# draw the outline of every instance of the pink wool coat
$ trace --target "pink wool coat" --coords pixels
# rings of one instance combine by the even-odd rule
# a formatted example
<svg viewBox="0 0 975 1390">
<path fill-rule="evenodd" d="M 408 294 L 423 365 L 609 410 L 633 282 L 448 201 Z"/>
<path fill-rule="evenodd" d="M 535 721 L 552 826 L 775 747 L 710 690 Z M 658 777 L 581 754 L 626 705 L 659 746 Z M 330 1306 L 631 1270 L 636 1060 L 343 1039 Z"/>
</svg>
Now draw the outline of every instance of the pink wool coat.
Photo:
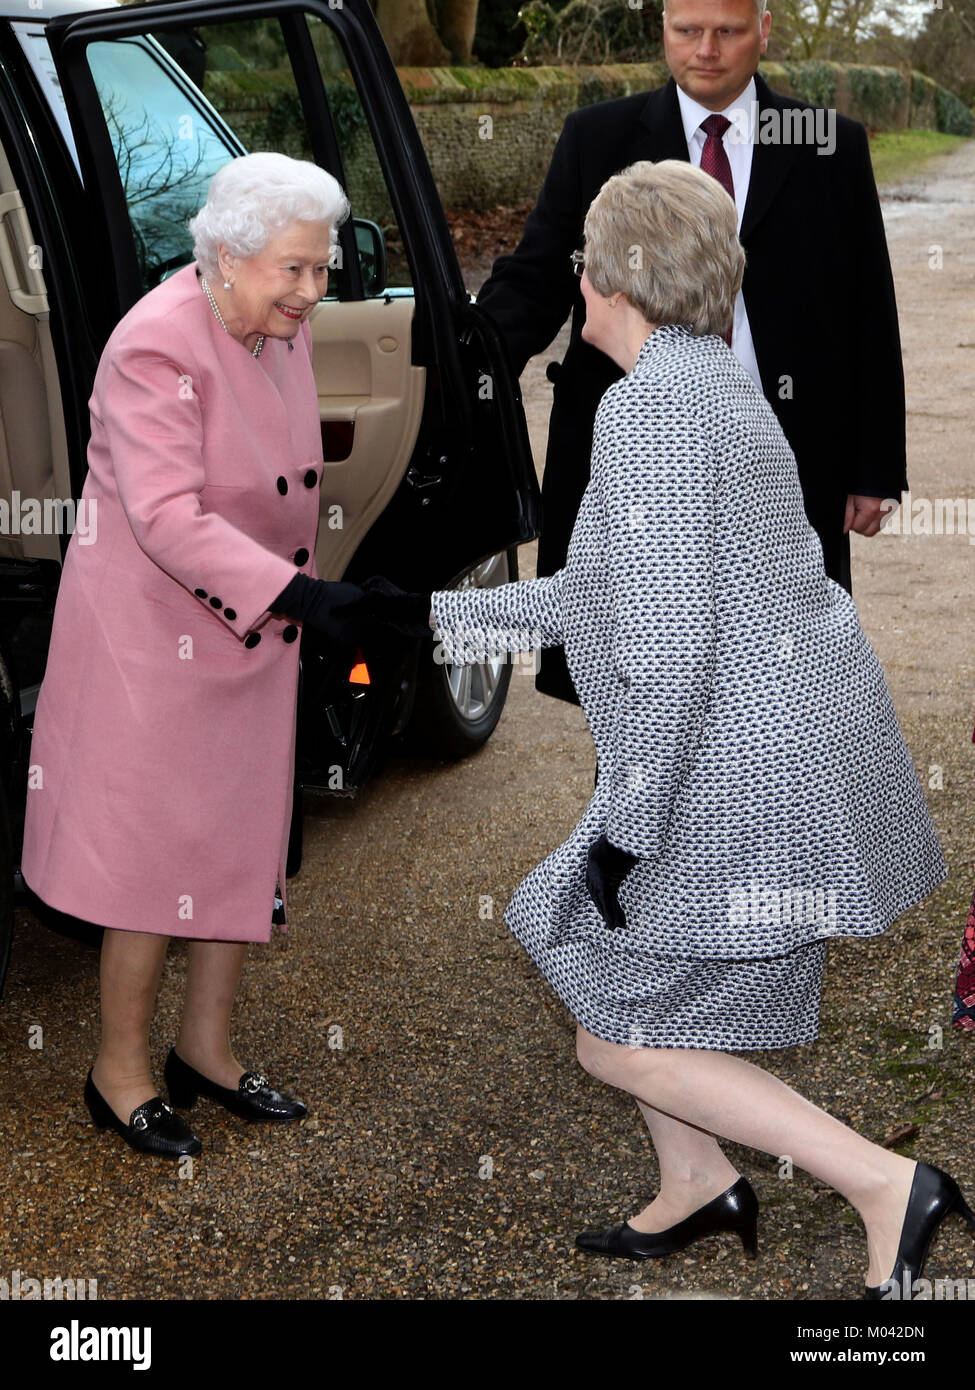
<svg viewBox="0 0 975 1390">
<path fill-rule="evenodd" d="M 298 570 L 313 576 L 323 462 L 309 325 L 303 324 L 293 342 L 267 337 L 259 359 L 219 326 L 191 264 L 148 293 L 120 321 L 103 350 L 90 402 L 92 431 L 83 497 L 94 511 L 95 543 L 81 544 L 77 530 L 69 543 L 56 607 L 49 658 L 36 709 L 22 866 L 27 885 L 52 907 L 103 926 L 194 938 L 268 942 L 276 881 L 284 892 L 293 780 L 299 627 L 267 608 Z"/>
</svg>

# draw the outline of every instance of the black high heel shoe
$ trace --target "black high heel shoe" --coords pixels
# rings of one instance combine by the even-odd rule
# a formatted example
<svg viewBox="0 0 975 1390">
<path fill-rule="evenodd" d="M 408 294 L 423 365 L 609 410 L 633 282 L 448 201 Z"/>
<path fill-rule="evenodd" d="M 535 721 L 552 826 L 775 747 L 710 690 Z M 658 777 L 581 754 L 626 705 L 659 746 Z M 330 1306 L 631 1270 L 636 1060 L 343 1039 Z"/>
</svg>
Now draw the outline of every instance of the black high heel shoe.
<svg viewBox="0 0 975 1390">
<path fill-rule="evenodd" d="M 878 1286 L 864 1286 L 863 1299 L 905 1298 L 913 1301 L 914 1281 L 920 1279 L 930 1243 L 940 1223 L 953 1212 L 958 1212 L 975 1234 L 975 1213 L 967 1204 L 956 1181 L 946 1172 L 924 1162 L 917 1162 L 899 1242 L 893 1273 L 886 1282 Z"/>
<path fill-rule="evenodd" d="M 625 1222 L 605 1230 L 585 1232 L 576 1237 L 575 1246 L 592 1253 L 642 1260 L 664 1256 L 678 1251 L 703 1237 L 722 1232 L 734 1232 L 740 1236 L 745 1253 L 752 1258 L 757 1257 L 757 1221 L 759 1206 L 757 1197 L 747 1180 L 741 1175 L 734 1185 L 680 1222 L 661 1232 L 642 1233 Z"/>
<path fill-rule="evenodd" d="M 236 1091 L 211 1081 L 189 1065 L 171 1048 L 165 1064 L 164 1075 L 170 1098 L 174 1106 L 185 1108 L 192 1106 L 201 1094 L 209 1097 L 240 1118 L 250 1121 L 269 1122 L 284 1122 L 302 1118 L 308 1111 L 303 1102 L 271 1088 L 263 1076 L 249 1071 L 242 1074 Z"/>
<path fill-rule="evenodd" d="M 174 1159 L 196 1155 L 202 1151 L 201 1141 L 178 1115 L 157 1096 L 134 1109 L 127 1125 L 121 1121 L 96 1088 L 90 1070 L 85 1083 L 84 1098 L 93 1122 L 99 1130 L 114 1129 L 136 1151 Z"/>
</svg>

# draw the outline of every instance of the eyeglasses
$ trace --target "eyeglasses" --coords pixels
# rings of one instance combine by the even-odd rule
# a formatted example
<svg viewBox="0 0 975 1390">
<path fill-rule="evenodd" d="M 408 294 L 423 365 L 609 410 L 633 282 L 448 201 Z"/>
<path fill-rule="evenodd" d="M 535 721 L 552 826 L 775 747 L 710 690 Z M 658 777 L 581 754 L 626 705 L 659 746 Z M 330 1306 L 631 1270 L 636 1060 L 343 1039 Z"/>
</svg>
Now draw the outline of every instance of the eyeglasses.
<svg viewBox="0 0 975 1390">
<path fill-rule="evenodd" d="M 585 264 L 585 260 L 584 253 L 580 250 L 575 250 L 570 254 L 570 259 L 575 275 L 581 278 Z"/>
</svg>

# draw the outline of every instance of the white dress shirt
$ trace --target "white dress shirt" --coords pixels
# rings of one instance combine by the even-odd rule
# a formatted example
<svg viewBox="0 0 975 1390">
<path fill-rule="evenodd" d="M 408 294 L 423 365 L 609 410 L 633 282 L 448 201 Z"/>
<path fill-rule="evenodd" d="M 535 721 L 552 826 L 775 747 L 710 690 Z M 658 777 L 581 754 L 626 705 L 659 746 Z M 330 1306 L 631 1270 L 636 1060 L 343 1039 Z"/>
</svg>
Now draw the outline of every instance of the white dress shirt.
<svg viewBox="0 0 975 1390">
<path fill-rule="evenodd" d="M 753 77 L 743 93 L 720 113 L 713 112 L 698 103 L 678 86 L 677 91 L 690 160 L 693 165 L 700 167 L 706 136 L 700 124 L 712 114 L 722 114 L 733 123 L 722 139 L 730 166 L 738 216 L 739 233 L 748 191 L 753 149 L 754 120 L 757 109 L 757 95 Z M 731 348 L 761 390 L 762 386 L 743 297 L 739 290 L 735 303 Z"/>
</svg>

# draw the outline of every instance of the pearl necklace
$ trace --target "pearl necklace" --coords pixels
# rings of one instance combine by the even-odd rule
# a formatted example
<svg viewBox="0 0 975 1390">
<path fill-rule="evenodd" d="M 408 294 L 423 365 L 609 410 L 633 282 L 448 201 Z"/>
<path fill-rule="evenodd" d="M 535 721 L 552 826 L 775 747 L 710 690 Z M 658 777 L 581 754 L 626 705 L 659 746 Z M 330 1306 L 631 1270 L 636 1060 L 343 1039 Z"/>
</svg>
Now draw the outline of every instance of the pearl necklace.
<svg viewBox="0 0 975 1390">
<path fill-rule="evenodd" d="M 205 277 L 201 275 L 201 284 L 216 317 L 226 333 L 231 333 L 222 316 L 211 289 Z M 251 354 L 256 358 L 261 354 L 265 340 L 265 335 L 261 334 Z"/>
</svg>

